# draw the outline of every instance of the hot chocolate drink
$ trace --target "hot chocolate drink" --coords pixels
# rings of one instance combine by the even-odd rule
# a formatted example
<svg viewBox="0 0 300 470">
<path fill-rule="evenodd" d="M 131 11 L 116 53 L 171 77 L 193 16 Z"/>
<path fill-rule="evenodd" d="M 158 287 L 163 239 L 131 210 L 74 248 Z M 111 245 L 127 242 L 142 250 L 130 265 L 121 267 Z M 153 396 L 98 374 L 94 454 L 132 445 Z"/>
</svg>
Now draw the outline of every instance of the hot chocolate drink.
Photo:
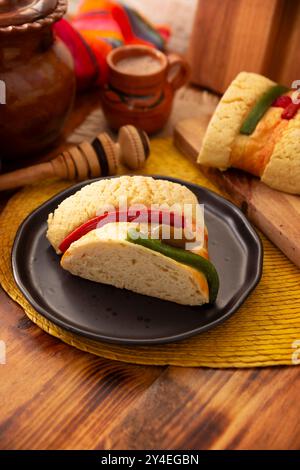
<svg viewBox="0 0 300 470">
<path fill-rule="evenodd" d="M 116 67 L 120 72 L 132 75 L 147 75 L 155 73 L 159 71 L 162 67 L 161 62 L 154 57 L 148 54 L 143 55 L 139 55 L 128 57 L 123 58 L 116 63 Z"/>
</svg>

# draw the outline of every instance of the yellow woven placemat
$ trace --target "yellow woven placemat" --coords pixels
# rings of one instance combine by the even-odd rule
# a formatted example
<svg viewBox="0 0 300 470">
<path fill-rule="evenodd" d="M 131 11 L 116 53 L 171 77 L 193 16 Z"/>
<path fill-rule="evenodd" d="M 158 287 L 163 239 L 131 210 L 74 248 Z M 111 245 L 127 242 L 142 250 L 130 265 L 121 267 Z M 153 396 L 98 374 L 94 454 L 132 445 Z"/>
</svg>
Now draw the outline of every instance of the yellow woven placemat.
<svg viewBox="0 0 300 470">
<path fill-rule="evenodd" d="M 297 362 L 297 348 L 300 338 L 300 271 L 275 247 L 262 236 L 264 248 L 264 270 L 261 282 L 237 313 L 223 324 L 210 331 L 181 342 L 158 346 L 139 347 L 123 346 L 97 342 L 72 334 L 51 323 L 34 310 L 16 287 L 12 274 L 10 261 L 11 249 L 18 226 L 31 211 L 49 198 L 69 185 L 65 182 L 53 181 L 25 188 L 11 198 L 0 217 L 0 282 L 7 293 L 23 307 L 29 318 L 41 328 L 50 334 L 73 346 L 106 358 L 139 364 L 193 366 L 205 366 L 218 368 L 281 365 L 290 365 Z M 152 142 L 152 154 L 143 173 L 167 175 L 181 178 L 191 182 L 203 185 L 219 192 L 201 173 L 198 168 L 183 157 L 172 145 L 171 140 L 157 140 Z"/>
</svg>

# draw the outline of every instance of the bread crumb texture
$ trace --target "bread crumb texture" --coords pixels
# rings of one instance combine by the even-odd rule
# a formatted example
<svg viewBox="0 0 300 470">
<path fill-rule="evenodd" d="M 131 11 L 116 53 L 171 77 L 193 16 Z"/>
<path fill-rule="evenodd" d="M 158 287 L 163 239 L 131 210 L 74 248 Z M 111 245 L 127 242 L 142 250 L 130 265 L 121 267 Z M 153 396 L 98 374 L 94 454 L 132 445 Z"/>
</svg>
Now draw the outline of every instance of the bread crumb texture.
<svg viewBox="0 0 300 470">
<path fill-rule="evenodd" d="M 240 130 L 242 123 L 253 106 L 257 101 L 271 86 L 276 85 L 276 83 L 258 74 L 253 73 L 241 72 L 232 82 L 221 99 L 212 117 L 207 129 L 202 145 L 198 159 L 198 163 L 208 166 L 215 167 L 225 171 L 230 165 L 230 157 L 233 143 Z"/>
<path fill-rule="evenodd" d="M 280 139 L 276 144 L 270 160 L 265 169 L 261 179 L 268 185 L 273 188 L 282 191 L 295 194 L 300 194 L 300 115 L 299 111 L 295 118 L 290 120 L 287 127 L 284 130 Z"/>
<path fill-rule="evenodd" d="M 185 186 L 165 180 L 154 179 L 150 177 L 140 176 L 122 176 L 117 178 L 106 179 L 92 183 L 84 187 L 73 195 L 64 200 L 53 213 L 49 214 L 48 219 L 48 223 L 47 238 L 58 254 L 60 253 L 59 246 L 66 236 L 82 224 L 100 213 L 106 209 L 119 207 L 120 202 L 126 200 L 128 206 L 139 204 L 145 205 L 149 207 L 154 204 L 171 206 L 175 204 L 182 208 L 184 204 L 189 204 L 196 205 L 198 201 L 195 195 Z"/>
<path fill-rule="evenodd" d="M 127 231 L 127 223 L 110 223 L 99 229 L 93 230 L 71 245 L 61 259 L 61 266 L 73 274 L 97 282 L 112 285 L 118 288 L 125 288 L 138 293 L 186 305 L 201 305 L 209 301 L 209 293 L 207 281 L 204 275 L 198 271 L 152 250 L 126 241 Z"/>
</svg>

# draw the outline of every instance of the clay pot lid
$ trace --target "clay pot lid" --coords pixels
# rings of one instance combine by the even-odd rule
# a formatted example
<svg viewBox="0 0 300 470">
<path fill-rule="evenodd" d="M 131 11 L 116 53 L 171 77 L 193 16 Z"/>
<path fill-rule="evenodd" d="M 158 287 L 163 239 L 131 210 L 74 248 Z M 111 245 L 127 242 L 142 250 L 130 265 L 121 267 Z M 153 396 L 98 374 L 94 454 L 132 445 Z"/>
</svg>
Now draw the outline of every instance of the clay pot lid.
<svg viewBox="0 0 300 470">
<path fill-rule="evenodd" d="M 0 0 L 0 33 L 6 33 L 27 31 L 30 29 L 38 29 L 45 25 L 49 25 L 60 19 L 65 14 L 67 7 L 67 0 Z"/>
</svg>

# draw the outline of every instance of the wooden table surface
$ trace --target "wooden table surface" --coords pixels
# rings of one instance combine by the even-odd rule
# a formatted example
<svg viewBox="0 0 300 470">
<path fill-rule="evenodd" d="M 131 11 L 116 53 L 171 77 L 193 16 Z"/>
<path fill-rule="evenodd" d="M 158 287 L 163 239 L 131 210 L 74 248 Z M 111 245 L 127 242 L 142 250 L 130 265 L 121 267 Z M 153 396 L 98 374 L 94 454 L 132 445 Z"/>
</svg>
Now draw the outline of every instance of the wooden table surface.
<svg viewBox="0 0 300 470">
<path fill-rule="evenodd" d="M 6 364 L 0 366 L 0 449 L 198 449 L 300 449 L 300 367 L 291 367 L 235 370 L 195 368 L 140 366 L 111 361 L 93 356 L 66 345 L 42 331 L 27 318 L 22 309 L 9 298 L 4 292 L 0 290 L 0 339 L 6 342 Z M 76 126 L 93 107 L 94 99 L 89 96 L 81 99 L 67 127 L 67 133 Z"/>
</svg>

